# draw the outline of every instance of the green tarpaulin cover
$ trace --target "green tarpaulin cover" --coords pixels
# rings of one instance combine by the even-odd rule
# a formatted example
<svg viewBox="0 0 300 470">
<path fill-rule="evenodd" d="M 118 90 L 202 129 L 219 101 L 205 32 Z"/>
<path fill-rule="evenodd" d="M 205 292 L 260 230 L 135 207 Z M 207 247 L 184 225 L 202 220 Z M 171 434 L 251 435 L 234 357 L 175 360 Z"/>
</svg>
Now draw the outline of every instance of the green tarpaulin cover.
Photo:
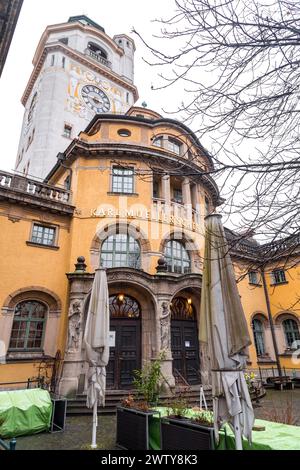
<svg viewBox="0 0 300 470">
<path fill-rule="evenodd" d="M 300 450 L 300 426 L 293 426 L 279 423 L 256 419 L 254 424 L 266 427 L 264 431 L 252 431 L 252 437 L 253 441 L 251 445 L 243 438 L 243 450 Z M 160 417 L 168 416 L 167 415 L 168 409 L 165 407 L 155 408 L 161 414 L 150 417 L 149 436 L 150 449 L 155 450 L 160 450 Z M 227 424 L 226 426 L 226 433 L 222 430 L 220 434 L 220 441 L 215 450 L 231 450 L 235 449 L 235 439 L 231 430 Z M 188 417 L 192 417 L 198 414 L 192 410 L 189 410 L 184 414 Z"/>
<path fill-rule="evenodd" d="M 0 437 L 5 439 L 25 435 L 35 434 L 44 431 L 48 431 L 50 427 L 52 412 L 52 402 L 48 391 L 40 389 L 31 389 L 27 390 L 7 391 L 0 392 Z"/>
</svg>

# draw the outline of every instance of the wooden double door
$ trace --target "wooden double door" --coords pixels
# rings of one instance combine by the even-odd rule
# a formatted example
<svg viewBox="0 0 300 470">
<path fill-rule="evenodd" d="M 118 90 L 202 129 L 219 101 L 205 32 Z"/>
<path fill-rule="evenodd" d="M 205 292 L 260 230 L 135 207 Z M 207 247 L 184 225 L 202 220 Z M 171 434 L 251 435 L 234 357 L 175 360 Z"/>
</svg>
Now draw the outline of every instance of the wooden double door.
<svg viewBox="0 0 300 470">
<path fill-rule="evenodd" d="M 173 370 L 174 376 L 178 375 L 177 372 L 191 385 L 200 383 L 200 371 L 199 348 L 197 321 L 185 320 L 171 320 L 171 344 L 173 360 Z"/>
<path fill-rule="evenodd" d="M 107 388 L 120 390 L 130 388 L 132 388 L 133 382 L 133 371 L 141 368 L 141 323 L 140 319 L 119 318 L 112 318 L 110 324 L 110 331 L 115 331 L 115 346 L 110 348 L 110 357 L 106 372 L 107 376 Z"/>
</svg>

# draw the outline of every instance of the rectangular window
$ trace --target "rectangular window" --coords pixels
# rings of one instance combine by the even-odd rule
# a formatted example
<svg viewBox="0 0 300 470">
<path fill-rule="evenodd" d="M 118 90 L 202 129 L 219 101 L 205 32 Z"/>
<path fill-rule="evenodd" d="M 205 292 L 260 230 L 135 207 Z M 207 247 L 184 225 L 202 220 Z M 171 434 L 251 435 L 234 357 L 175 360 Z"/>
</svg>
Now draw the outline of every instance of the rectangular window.
<svg viewBox="0 0 300 470">
<path fill-rule="evenodd" d="M 173 191 L 173 198 L 174 202 L 182 204 L 183 202 L 183 200 L 182 189 L 178 188 L 174 188 Z"/>
<path fill-rule="evenodd" d="M 63 57 L 62 60 L 62 68 L 65 69 L 65 57 Z"/>
<path fill-rule="evenodd" d="M 55 60 L 55 55 L 52 55 L 51 58 L 51 66 L 54 66 Z"/>
<path fill-rule="evenodd" d="M 287 282 L 286 280 L 285 271 L 282 269 L 276 269 L 271 272 L 271 276 L 272 284 L 279 284 Z"/>
<path fill-rule="evenodd" d="M 71 179 L 69 174 L 66 179 L 64 181 L 64 187 L 66 190 L 70 190 L 71 184 Z"/>
<path fill-rule="evenodd" d="M 249 282 L 250 284 L 259 285 L 259 279 L 258 272 L 256 271 L 252 271 L 248 273 Z"/>
<path fill-rule="evenodd" d="M 130 168 L 117 167 L 113 167 L 112 174 L 112 192 L 119 193 L 133 193 L 134 187 L 134 170 Z"/>
<path fill-rule="evenodd" d="M 59 41 L 60 42 L 66 45 L 68 45 L 68 38 L 60 38 Z"/>
<path fill-rule="evenodd" d="M 153 198 L 159 198 L 161 197 L 160 182 L 160 178 L 154 176 L 153 179 L 153 187 L 152 185 L 153 193 Z"/>
<path fill-rule="evenodd" d="M 70 139 L 72 135 L 72 126 L 66 124 L 65 123 L 64 128 L 63 136 Z"/>
<path fill-rule="evenodd" d="M 33 226 L 32 234 L 31 238 L 31 242 L 41 244 L 41 245 L 54 246 L 55 244 L 56 233 L 56 229 L 55 227 L 51 227 L 45 226 L 38 224 L 35 223 Z"/>
</svg>

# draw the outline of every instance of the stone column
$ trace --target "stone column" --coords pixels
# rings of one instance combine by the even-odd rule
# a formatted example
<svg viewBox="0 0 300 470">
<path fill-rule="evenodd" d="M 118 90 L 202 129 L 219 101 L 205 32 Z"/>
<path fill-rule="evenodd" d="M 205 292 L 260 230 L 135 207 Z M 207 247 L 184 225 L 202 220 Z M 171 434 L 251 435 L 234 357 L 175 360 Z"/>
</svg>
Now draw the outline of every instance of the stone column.
<svg viewBox="0 0 300 470">
<path fill-rule="evenodd" d="M 171 199 L 171 191 L 170 180 L 170 176 L 168 175 L 164 175 L 166 176 L 163 176 L 161 181 L 162 187 L 162 198 L 165 199 L 166 203 L 170 203 Z"/>
<path fill-rule="evenodd" d="M 164 176 L 163 176 L 161 181 L 162 187 L 162 198 L 164 199 L 165 203 L 165 212 L 166 214 L 170 214 L 171 200 L 171 191 L 170 176 L 168 175 Z"/>
<path fill-rule="evenodd" d="M 82 346 L 85 323 L 84 311 L 85 309 L 85 302 L 87 295 L 91 289 L 94 277 L 94 274 L 85 273 L 85 267 L 84 258 L 80 257 L 76 265 L 76 272 L 67 274 L 69 280 L 70 288 L 69 306 L 67 322 L 67 328 L 66 343 L 62 378 L 59 385 L 59 394 L 64 395 L 72 396 L 77 394 L 80 377 L 84 375 L 86 371 L 85 355 Z"/>
<path fill-rule="evenodd" d="M 192 210 L 191 191 L 189 178 L 185 177 L 183 180 L 182 185 L 182 190 L 183 200 L 185 211 L 185 216 L 187 220 L 191 221 L 192 219 Z"/>
</svg>

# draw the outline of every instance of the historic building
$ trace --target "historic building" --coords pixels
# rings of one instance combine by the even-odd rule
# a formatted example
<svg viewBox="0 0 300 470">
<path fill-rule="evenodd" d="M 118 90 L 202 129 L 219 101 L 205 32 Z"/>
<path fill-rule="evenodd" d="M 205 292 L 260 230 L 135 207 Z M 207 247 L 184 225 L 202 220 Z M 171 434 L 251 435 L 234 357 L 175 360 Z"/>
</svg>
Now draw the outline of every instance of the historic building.
<svg viewBox="0 0 300 470">
<path fill-rule="evenodd" d="M 130 388 L 133 370 L 165 350 L 163 373 L 171 386 L 179 376 L 191 384 L 199 383 L 201 375 L 198 338 L 204 223 L 205 214 L 215 209 L 221 201 L 216 184 L 202 171 L 212 165 L 209 157 L 193 133 L 179 122 L 163 118 L 151 110 L 133 107 L 124 115 L 102 114 L 95 117 L 80 136 L 72 142 L 42 184 L 29 177 L 0 172 L 1 229 L 0 233 L 2 252 L 0 298 L 0 334 L 7 353 L 0 368 L 2 382 L 25 380 L 37 375 L 40 361 L 53 358 L 59 349 L 64 359 L 60 392 L 66 394 L 84 389 L 86 368 L 82 346 L 82 337 L 95 269 L 101 264 L 107 268 L 110 296 L 111 330 L 116 332 L 108 369 L 108 386 L 117 389 Z M 288 270 L 285 257 L 280 269 L 280 256 L 286 247 L 277 248 L 278 257 L 275 265 L 266 267 L 264 276 L 269 305 L 260 272 L 254 268 L 261 255 L 261 248 L 253 242 L 242 240 L 232 244 L 235 234 L 227 231 L 238 279 L 244 276 L 238 285 L 253 341 L 250 351 L 249 368 L 277 366 L 268 313 L 272 316 L 281 364 L 289 368 L 300 368 L 292 360 L 294 342 L 299 339 L 299 314 L 296 307 L 299 282 L 299 268 L 295 262 L 296 252 Z"/>
<path fill-rule="evenodd" d="M 134 104 L 138 97 L 137 89 L 134 85 L 134 58 L 135 46 L 133 40 L 125 34 L 120 34 L 110 38 L 102 27 L 85 16 L 70 17 L 67 23 L 48 26 L 42 35 L 33 59 L 33 70 L 22 98 L 22 103 L 25 109 L 21 134 L 15 168 L 18 172 L 44 178 L 56 162 L 56 156 L 66 148 L 69 144 L 87 125 L 96 113 L 110 113 L 123 114 Z"/>
<path fill-rule="evenodd" d="M 43 181 L 25 174 L 0 172 L 0 241 L 2 260 L 0 272 L 0 383 L 26 381 L 31 377 L 46 375 L 58 351 L 63 359 L 59 384 L 60 394 L 71 394 L 86 388 L 86 366 L 82 339 L 95 269 L 101 264 L 108 270 L 112 340 L 107 380 L 108 387 L 118 389 L 131 388 L 133 371 L 164 351 L 163 375 L 171 387 L 177 378 L 191 384 L 200 384 L 202 372 L 198 337 L 204 243 L 204 217 L 222 204 L 217 185 L 206 172 L 213 168 L 211 158 L 191 130 L 178 121 L 168 119 L 149 109 L 131 106 L 138 95 L 133 82 L 133 41 L 123 35 L 109 39 L 100 27 L 86 18 L 75 17 L 66 24 L 47 28 L 38 48 L 34 72 L 24 96 L 27 107 L 21 141 L 35 129 L 34 138 L 20 161 L 30 160 L 36 173 L 45 177 Z M 300 316 L 297 307 L 299 293 L 298 240 L 289 240 L 281 245 L 262 247 L 227 230 L 241 297 L 253 342 L 249 350 L 249 369 L 276 367 L 278 361 L 287 368 L 300 368 L 293 354 L 299 338 Z M 262 272 L 260 261 L 266 251 L 274 253 Z M 67 139 L 60 134 L 66 124 L 75 129 Z M 287 262 L 286 252 L 293 242 L 296 246 Z M 123 100 L 112 96 L 117 85 Z M 59 89 L 60 99 L 49 99 Z M 73 106 L 81 108 L 82 114 L 75 112 Z M 92 70 L 82 74 L 83 66 Z M 106 59 L 100 52 L 107 51 Z"/>
<path fill-rule="evenodd" d="M 15 30 L 18 20 L 21 9 L 22 8 L 23 0 L 1 0 L 0 5 L 0 78 L 2 73 L 7 57 L 11 43 Z"/>
</svg>

